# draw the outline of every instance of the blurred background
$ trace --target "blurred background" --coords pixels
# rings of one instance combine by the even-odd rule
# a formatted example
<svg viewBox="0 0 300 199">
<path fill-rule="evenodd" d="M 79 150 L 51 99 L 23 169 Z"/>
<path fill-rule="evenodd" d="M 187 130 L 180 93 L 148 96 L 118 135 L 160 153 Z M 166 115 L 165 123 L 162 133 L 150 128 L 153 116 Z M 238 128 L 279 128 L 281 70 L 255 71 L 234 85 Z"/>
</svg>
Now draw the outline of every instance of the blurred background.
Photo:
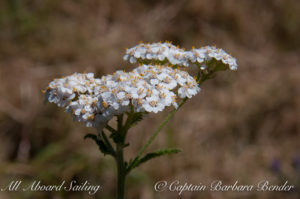
<svg viewBox="0 0 300 199">
<path fill-rule="evenodd" d="M 69 75 L 75 72 L 94 72 L 99 77 L 119 69 L 131 70 L 134 66 L 124 63 L 122 59 L 126 47 L 132 47 L 140 41 L 155 42 L 168 40 L 187 49 L 193 46 L 216 45 L 230 53 L 238 59 L 239 67 L 237 72 L 221 72 L 215 79 L 205 82 L 202 87 L 202 92 L 187 103 L 161 132 L 149 151 L 168 146 L 180 148 L 184 151 L 179 154 L 156 159 L 140 167 L 129 176 L 127 183 L 127 199 L 172 199 L 177 198 L 196 199 L 201 198 L 212 199 L 251 198 L 264 199 L 299 198 L 300 170 L 300 0 L 266 0 L 262 1 L 214 0 L 179 0 L 173 1 L 139 0 L 92 0 L 88 1 L 80 0 L 1 0 L 0 5 L 0 181 L 1 188 L 12 180 L 22 180 L 28 184 L 35 180 L 41 180 L 46 184 L 58 184 L 64 180 L 88 181 L 93 184 L 99 184 L 104 188 L 93 197 L 84 192 L 0 192 L 0 199 L 21 198 L 77 199 L 86 198 L 115 198 L 116 185 L 114 160 L 99 153 L 96 145 L 90 140 L 83 141 L 83 136 L 87 133 L 94 133 L 93 129 L 87 128 L 82 124 L 73 122 L 70 116 L 61 109 L 52 104 L 44 104 L 44 97 L 41 92 L 53 78 Z M 274 184 L 282 184 L 287 180 L 298 188 L 290 193 L 275 192 L 185 192 L 179 197 L 177 193 L 169 192 L 155 193 L 153 186 L 159 180 L 173 181 L 178 179 L 181 183 L 208 184 L 214 180 L 221 180 L 225 183 L 232 184 L 237 180 L 244 184 L 255 184 L 262 180 L 268 180 Z M 131 144 L 127 149 L 126 154 L 127 159 L 134 157 L 168 111 L 156 115 L 151 114 L 130 132 L 128 139 Z"/>
</svg>

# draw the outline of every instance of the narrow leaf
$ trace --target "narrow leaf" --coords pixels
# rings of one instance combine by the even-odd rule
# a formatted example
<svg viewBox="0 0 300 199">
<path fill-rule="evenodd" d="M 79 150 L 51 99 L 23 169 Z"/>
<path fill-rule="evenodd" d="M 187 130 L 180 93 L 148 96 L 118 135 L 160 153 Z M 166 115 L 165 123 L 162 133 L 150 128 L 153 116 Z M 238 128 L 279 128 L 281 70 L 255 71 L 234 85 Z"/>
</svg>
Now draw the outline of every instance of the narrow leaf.
<svg viewBox="0 0 300 199">
<path fill-rule="evenodd" d="M 158 157 L 165 155 L 174 154 L 181 152 L 182 151 L 178 149 L 174 149 L 170 148 L 172 149 L 164 149 L 153 152 L 147 154 L 143 157 L 139 159 L 135 159 L 129 163 L 128 172 L 134 168 L 138 167 L 141 164 L 147 162 L 147 161 L 152 159 Z"/>
<path fill-rule="evenodd" d="M 104 142 L 109 149 L 110 153 L 114 156 L 116 155 L 115 152 L 114 148 L 113 147 L 105 134 L 103 130 L 101 133 L 101 134 L 103 138 Z"/>
<path fill-rule="evenodd" d="M 136 114 L 135 112 L 131 119 L 131 122 L 130 127 L 134 126 L 135 125 L 139 122 L 142 121 L 143 118 L 145 114 L 146 114 L 148 113 L 138 112 Z"/>
<path fill-rule="evenodd" d="M 99 139 L 96 135 L 92 134 L 88 134 L 84 136 L 84 139 L 89 139 L 87 138 L 94 140 L 98 146 L 100 151 L 105 155 L 108 154 L 114 155 L 112 153 L 102 140 Z"/>
</svg>

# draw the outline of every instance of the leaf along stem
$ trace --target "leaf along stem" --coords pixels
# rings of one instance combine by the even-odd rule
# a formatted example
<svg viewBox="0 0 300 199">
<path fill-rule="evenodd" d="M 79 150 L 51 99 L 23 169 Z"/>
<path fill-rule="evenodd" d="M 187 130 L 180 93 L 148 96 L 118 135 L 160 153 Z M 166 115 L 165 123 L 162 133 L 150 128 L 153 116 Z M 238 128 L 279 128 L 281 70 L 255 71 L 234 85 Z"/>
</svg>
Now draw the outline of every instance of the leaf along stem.
<svg viewBox="0 0 300 199">
<path fill-rule="evenodd" d="M 153 141 L 158 134 L 161 130 L 163 128 L 179 109 L 188 99 L 187 97 L 182 100 L 177 109 L 173 109 L 167 116 L 156 130 L 151 136 L 143 147 L 139 152 L 135 159 L 130 163 L 127 169 L 127 172 L 128 174 L 137 163 L 141 156 Z"/>
<path fill-rule="evenodd" d="M 111 132 L 112 133 L 117 133 L 117 130 L 116 130 L 112 127 L 107 124 L 105 128 Z"/>
<path fill-rule="evenodd" d="M 109 140 L 103 130 L 101 133 L 101 137 L 103 138 L 104 142 L 111 152 L 111 155 L 114 157 L 116 157 L 116 152 Z"/>
</svg>

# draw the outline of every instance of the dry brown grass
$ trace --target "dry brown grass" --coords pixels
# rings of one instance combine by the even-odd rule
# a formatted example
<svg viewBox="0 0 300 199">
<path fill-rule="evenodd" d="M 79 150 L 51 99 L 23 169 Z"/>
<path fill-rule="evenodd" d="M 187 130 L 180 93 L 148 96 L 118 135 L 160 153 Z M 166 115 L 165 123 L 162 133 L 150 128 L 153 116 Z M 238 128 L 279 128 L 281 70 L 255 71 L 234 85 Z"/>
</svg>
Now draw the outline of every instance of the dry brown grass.
<svg viewBox="0 0 300 199">
<path fill-rule="evenodd" d="M 296 0 L 239 1 L 235 0 L 221 1 L 216 0 L 166 1 L 129 1 L 115 0 L 111 1 L 55 0 L 36 1 L 32 0 L 7 0 L 0 2 L 0 159 L 0 185 L 7 183 L 12 178 L 28 181 L 38 178 L 49 184 L 72 179 L 87 180 L 103 185 L 105 189 L 98 194 L 99 198 L 114 198 L 115 186 L 113 159 L 100 156 L 95 145 L 82 139 L 85 133 L 94 131 L 78 123 L 74 124 L 66 113 L 50 104 L 43 104 L 43 96 L 41 91 L 52 78 L 77 72 L 89 71 L 94 72 L 99 76 L 124 68 L 128 70 L 133 67 L 122 62 L 123 48 L 132 46 L 140 41 L 153 42 L 163 40 L 170 40 L 188 49 L 192 47 L 214 44 L 233 54 L 238 60 L 240 68 L 237 73 L 224 73 L 202 86 L 202 93 L 190 101 L 175 117 L 159 136 L 152 149 L 167 146 L 182 148 L 183 152 L 178 155 L 155 160 L 143 166 L 131 175 L 128 182 L 128 198 L 210 198 L 214 199 L 229 198 L 299 198 L 299 192 L 289 193 L 215 193 L 209 192 L 197 193 L 187 192 L 180 196 L 172 192 L 154 193 L 153 184 L 159 180 L 178 180 L 191 183 L 206 183 L 219 178 L 228 184 L 238 180 L 244 183 L 254 184 L 263 179 L 278 183 L 285 179 L 299 187 L 299 169 L 292 166 L 293 159 L 300 158 L 300 98 L 300 56 L 300 2 Z M 151 115 L 130 133 L 129 138 L 131 145 L 126 153 L 127 157 L 132 157 L 158 124 L 166 113 Z M 0 192 L 0 198 L 94 198 L 82 193 L 67 194 L 63 193 L 10 193 Z M 280 162 L 281 172 L 273 172 L 270 167 L 276 159 Z"/>
</svg>

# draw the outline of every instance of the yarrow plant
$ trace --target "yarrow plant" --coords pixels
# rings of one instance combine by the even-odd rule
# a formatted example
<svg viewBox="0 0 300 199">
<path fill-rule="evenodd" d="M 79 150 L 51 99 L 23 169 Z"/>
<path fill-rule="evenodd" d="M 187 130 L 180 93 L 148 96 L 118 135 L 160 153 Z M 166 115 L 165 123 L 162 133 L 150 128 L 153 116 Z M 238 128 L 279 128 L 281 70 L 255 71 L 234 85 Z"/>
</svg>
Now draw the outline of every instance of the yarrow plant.
<svg viewBox="0 0 300 199">
<path fill-rule="evenodd" d="M 187 51 L 173 45 L 169 42 L 164 43 L 140 44 L 127 50 L 123 59 L 133 64 L 139 62 L 139 66 L 129 72 L 121 71 L 117 71 L 112 74 L 96 78 L 93 73 L 75 73 L 69 76 L 55 79 L 51 82 L 45 91 L 46 100 L 59 106 L 65 108 L 66 112 L 70 113 L 75 121 L 83 122 L 88 127 L 92 127 L 97 130 L 97 134 L 89 134 L 84 137 L 94 140 L 103 154 L 113 156 L 116 161 L 118 174 L 117 199 L 124 199 L 125 185 L 126 176 L 135 168 L 141 164 L 153 158 L 168 154 L 178 153 L 181 150 L 175 149 L 163 149 L 143 155 L 147 148 L 153 141 L 157 135 L 182 105 L 188 100 L 200 92 L 200 85 L 205 81 L 214 77 L 218 71 L 227 70 L 236 70 L 238 66 L 235 58 L 225 52 L 224 50 L 209 46 L 204 47 Z M 136 157 L 128 161 L 125 161 L 124 154 L 124 148 L 130 145 L 126 142 L 126 136 L 130 128 L 142 120 L 145 114 L 162 112 L 168 106 L 173 106 L 173 109 L 154 132 L 139 152 Z M 197 70 L 196 76 L 192 77 L 186 70 L 187 67 L 195 67 Z M 117 118 L 117 127 L 112 127 L 109 123 L 113 118 Z"/>
</svg>

